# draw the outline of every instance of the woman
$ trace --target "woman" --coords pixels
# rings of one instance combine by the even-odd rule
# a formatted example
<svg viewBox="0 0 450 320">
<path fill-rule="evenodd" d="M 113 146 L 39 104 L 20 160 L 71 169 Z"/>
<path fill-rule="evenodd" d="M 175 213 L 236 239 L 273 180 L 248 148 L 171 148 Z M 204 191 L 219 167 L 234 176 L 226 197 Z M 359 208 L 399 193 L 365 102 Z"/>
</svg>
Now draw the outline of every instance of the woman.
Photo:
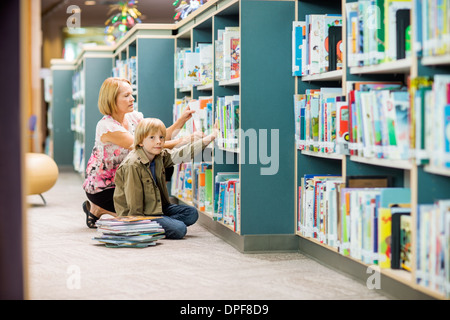
<svg viewBox="0 0 450 320">
<path fill-rule="evenodd" d="M 130 82 L 125 79 L 112 77 L 105 80 L 100 90 L 98 104 L 99 110 L 105 116 L 97 123 L 95 144 L 86 169 L 86 178 L 82 186 L 89 200 L 83 203 L 83 209 L 86 215 L 86 223 L 89 228 L 95 228 L 96 221 L 104 214 L 116 216 L 114 206 L 113 198 L 115 186 L 115 174 L 119 165 L 133 147 L 135 126 L 143 119 L 143 114 L 134 110 L 134 99 Z M 193 111 L 188 108 L 175 123 L 167 129 L 167 138 L 171 139 L 192 116 Z M 190 141 L 190 136 L 165 142 L 164 147 L 170 149 L 178 145 L 182 145 Z"/>
</svg>

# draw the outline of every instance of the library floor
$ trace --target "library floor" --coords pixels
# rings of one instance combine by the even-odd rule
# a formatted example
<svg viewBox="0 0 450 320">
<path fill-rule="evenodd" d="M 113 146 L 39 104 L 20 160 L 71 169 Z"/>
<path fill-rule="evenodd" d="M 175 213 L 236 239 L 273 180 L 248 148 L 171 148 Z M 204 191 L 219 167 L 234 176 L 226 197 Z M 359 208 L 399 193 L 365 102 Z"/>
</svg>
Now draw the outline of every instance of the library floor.
<svg viewBox="0 0 450 320">
<path fill-rule="evenodd" d="M 29 298 L 43 300 L 60 299 L 64 300 L 155 299 L 229 300 L 234 299 L 288 300 L 321 299 L 391 299 L 375 289 L 371 290 L 362 282 L 327 267 L 299 253 L 277 253 L 243 254 L 208 231 L 198 223 L 188 229 L 188 235 L 182 240 L 160 240 L 156 246 L 143 249 L 113 249 L 102 246 L 91 240 L 97 231 L 87 228 L 81 205 L 85 199 L 81 177 L 73 172 L 62 171 L 54 188 L 44 194 L 48 205 L 44 206 L 39 196 L 28 196 L 28 224 Z"/>
</svg>

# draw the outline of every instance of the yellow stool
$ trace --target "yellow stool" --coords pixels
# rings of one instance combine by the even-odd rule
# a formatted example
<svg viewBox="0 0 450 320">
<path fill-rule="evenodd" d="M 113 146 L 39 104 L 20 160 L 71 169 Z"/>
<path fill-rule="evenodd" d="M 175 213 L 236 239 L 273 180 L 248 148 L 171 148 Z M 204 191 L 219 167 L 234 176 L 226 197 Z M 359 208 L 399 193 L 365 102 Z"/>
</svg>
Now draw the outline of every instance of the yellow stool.
<svg viewBox="0 0 450 320">
<path fill-rule="evenodd" d="M 26 163 L 25 168 L 28 191 L 28 195 L 33 195 L 38 194 L 42 199 L 45 205 L 47 204 L 45 199 L 42 194 L 43 193 L 51 189 L 55 184 L 58 178 L 59 171 L 57 166 L 55 162 L 52 158 L 45 154 L 35 153 L 26 153 Z"/>
</svg>

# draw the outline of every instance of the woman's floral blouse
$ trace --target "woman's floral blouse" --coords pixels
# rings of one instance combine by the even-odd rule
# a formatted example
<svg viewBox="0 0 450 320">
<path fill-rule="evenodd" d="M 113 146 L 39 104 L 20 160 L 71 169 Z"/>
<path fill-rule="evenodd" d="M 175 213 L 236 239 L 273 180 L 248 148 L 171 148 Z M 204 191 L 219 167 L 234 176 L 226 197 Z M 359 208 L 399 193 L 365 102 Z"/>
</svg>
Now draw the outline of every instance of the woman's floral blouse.
<svg viewBox="0 0 450 320">
<path fill-rule="evenodd" d="M 103 143 L 100 138 L 104 134 L 108 132 L 115 132 L 119 131 L 124 132 L 128 131 L 117 121 L 113 117 L 108 115 L 103 117 L 98 123 L 96 129 L 96 133 L 95 144 L 90 158 L 87 164 L 86 173 L 86 178 L 82 188 L 88 193 L 93 194 L 115 187 L 114 179 L 117 169 L 122 161 L 128 155 L 129 150 L 111 143 Z M 138 123 L 143 119 L 143 114 L 136 111 L 134 111 L 125 115 L 128 121 L 129 127 L 129 131 L 133 136 Z"/>
</svg>

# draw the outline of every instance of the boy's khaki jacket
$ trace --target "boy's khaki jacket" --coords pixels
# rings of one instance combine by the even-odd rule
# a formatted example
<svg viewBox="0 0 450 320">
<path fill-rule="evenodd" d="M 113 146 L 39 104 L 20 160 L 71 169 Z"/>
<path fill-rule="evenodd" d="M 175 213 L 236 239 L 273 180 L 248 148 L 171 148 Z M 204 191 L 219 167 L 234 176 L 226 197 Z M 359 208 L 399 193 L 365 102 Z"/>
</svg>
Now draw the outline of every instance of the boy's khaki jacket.
<svg viewBox="0 0 450 320">
<path fill-rule="evenodd" d="M 190 143 L 180 148 L 171 150 L 165 149 L 160 154 L 155 157 L 155 169 L 156 181 L 154 180 L 150 170 L 150 162 L 141 147 L 131 151 L 125 159 L 121 163 L 116 173 L 115 178 L 114 206 L 118 216 L 139 215 L 151 216 L 163 214 L 162 206 L 169 204 L 169 195 L 166 184 L 165 173 L 165 168 L 184 162 L 190 161 L 193 157 L 203 149 L 203 142 L 200 140 L 193 143 Z"/>
</svg>

